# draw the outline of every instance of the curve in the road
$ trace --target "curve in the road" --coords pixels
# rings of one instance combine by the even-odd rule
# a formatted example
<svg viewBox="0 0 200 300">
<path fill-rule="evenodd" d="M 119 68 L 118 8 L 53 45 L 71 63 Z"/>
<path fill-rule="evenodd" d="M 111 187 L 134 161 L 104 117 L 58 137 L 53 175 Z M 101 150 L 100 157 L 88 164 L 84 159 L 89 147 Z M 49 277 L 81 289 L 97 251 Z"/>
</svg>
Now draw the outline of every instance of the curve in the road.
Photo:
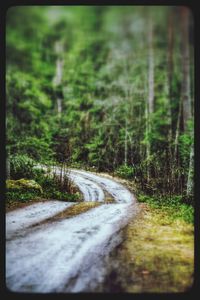
<svg viewBox="0 0 200 300">
<path fill-rule="evenodd" d="M 99 185 L 92 181 L 87 179 L 84 177 L 78 174 L 71 172 L 70 172 L 69 176 L 72 181 L 77 185 L 79 189 L 82 193 L 84 197 L 84 201 L 96 201 L 103 202 L 105 197 L 102 188 L 99 187 Z"/>
<path fill-rule="evenodd" d="M 105 178 L 105 177 L 94 174 L 92 172 L 76 170 L 71 170 L 71 174 L 74 174 L 81 175 L 84 180 L 89 180 L 93 181 L 97 183 L 110 194 L 111 194 L 116 201 L 116 202 L 121 203 L 131 203 L 136 200 L 135 199 L 133 195 L 129 190 L 119 183 L 113 180 Z"/>
<path fill-rule="evenodd" d="M 82 193 L 84 198 L 84 201 L 94 201 L 103 202 L 104 198 L 104 193 L 102 189 L 98 184 L 91 180 L 87 179 L 80 174 L 80 176 L 76 171 L 76 173 L 71 170 L 72 171 L 67 172 L 67 176 L 74 182 Z M 58 175 L 60 175 L 60 168 L 58 167 L 54 167 L 54 173 Z"/>
<path fill-rule="evenodd" d="M 103 204 L 84 213 L 76 216 L 72 218 L 36 226 L 33 231 L 23 236 L 8 241 L 6 247 L 6 279 L 7 287 L 12 291 L 37 293 L 93 291 L 95 287 L 103 280 L 106 273 L 106 268 L 104 260 L 106 256 L 121 240 L 119 233 L 121 228 L 125 226 L 136 211 L 136 204 L 134 196 L 123 186 L 114 181 L 95 174 L 83 171 L 71 170 L 70 175 L 83 193 L 85 199 L 90 201 L 94 194 L 99 196 L 101 202 L 103 199 L 103 189 L 107 190 L 115 199 L 117 203 L 111 204 Z M 88 194 L 88 189 L 93 190 Z"/>
</svg>

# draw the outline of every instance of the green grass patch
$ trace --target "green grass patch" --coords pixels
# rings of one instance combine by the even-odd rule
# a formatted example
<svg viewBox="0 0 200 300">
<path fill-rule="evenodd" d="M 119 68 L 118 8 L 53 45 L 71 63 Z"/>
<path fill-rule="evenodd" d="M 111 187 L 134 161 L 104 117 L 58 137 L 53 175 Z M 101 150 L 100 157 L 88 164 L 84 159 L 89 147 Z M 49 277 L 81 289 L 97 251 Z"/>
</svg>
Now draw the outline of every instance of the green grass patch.
<svg viewBox="0 0 200 300">
<path fill-rule="evenodd" d="M 115 170 L 116 175 L 120 177 L 125 179 L 129 179 L 133 178 L 134 174 L 134 168 L 132 166 L 124 165 L 120 165 L 122 166 L 118 167 L 116 171 Z"/>
<path fill-rule="evenodd" d="M 8 191 L 29 191 L 43 193 L 42 188 L 37 182 L 33 180 L 29 180 L 22 178 L 23 179 L 15 180 L 6 180 L 6 187 Z"/>
<path fill-rule="evenodd" d="M 166 196 L 162 196 L 164 197 L 158 196 L 151 196 L 144 194 L 140 194 L 136 196 L 139 202 L 146 203 L 151 207 L 155 209 L 157 209 L 166 213 L 169 219 L 173 220 L 180 219 L 188 223 L 193 223 L 194 221 L 194 207 L 191 205 L 183 203 L 183 201 L 182 196 L 178 195 L 170 196 L 172 197 Z"/>
<path fill-rule="evenodd" d="M 81 200 L 81 195 L 77 189 L 77 188 L 72 185 L 70 188 L 70 191 L 68 191 L 68 187 L 63 187 L 57 179 L 40 173 L 34 178 L 35 180 L 22 179 L 16 180 L 6 180 L 6 187 L 7 188 L 6 195 L 6 204 L 7 208 L 16 207 L 18 203 L 27 203 L 31 201 L 40 199 L 41 197 L 47 199 L 53 199 L 72 202 L 77 202 Z"/>
<path fill-rule="evenodd" d="M 16 191 L 7 191 L 6 195 L 7 203 L 9 203 L 13 201 L 28 202 L 26 201 L 31 200 L 41 197 L 37 194 L 39 193 L 34 192 Z"/>
<path fill-rule="evenodd" d="M 123 231 L 124 241 L 118 246 L 113 255 L 113 263 L 104 291 L 116 291 L 134 293 L 170 293 L 183 292 L 189 289 L 193 285 L 194 262 L 194 226 L 180 219 L 176 219 L 172 220 L 164 210 L 160 210 L 153 208 L 147 204 L 139 204 L 141 209 L 139 214 L 129 223 Z"/>
<path fill-rule="evenodd" d="M 7 207 L 11 207 L 16 201 L 23 203 L 41 197 L 42 194 L 43 196 L 43 192 L 42 188 L 36 181 L 32 180 L 25 179 L 23 178 L 24 179 L 14 180 L 7 180 L 6 183 L 6 190 L 7 188 L 6 197 L 6 201 Z"/>
</svg>

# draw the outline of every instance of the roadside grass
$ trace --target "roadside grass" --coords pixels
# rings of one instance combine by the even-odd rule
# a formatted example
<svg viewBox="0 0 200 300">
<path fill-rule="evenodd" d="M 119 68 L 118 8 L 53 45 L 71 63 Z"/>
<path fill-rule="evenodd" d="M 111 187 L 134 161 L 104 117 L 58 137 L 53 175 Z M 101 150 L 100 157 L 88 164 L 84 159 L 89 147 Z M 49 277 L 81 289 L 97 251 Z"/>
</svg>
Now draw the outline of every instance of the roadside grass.
<svg viewBox="0 0 200 300">
<path fill-rule="evenodd" d="M 105 289 L 113 291 L 136 293 L 146 293 L 183 292 L 189 289 L 193 283 L 194 261 L 194 228 L 192 224 L 180 219 L 172 219 L 167 211 L 159 210 L 151 207 L 147 204 L 139 204 L 141 210 L 137 217 L 131 221 L 123 231 L 124 241 L 117 248 L 114 254 L 113 265 L 112 270 L 107 279 L 108 285 Z M 112 280 L 108 281 L 111 276 Z"/>
<path fill-rule="evenodd" d="M 134 182 L 134 181 L 129 180 L 116 176 L 117 175 L 113 176 L 111 174 L 103 173 L 102 171 L 101 175 L 108 178 L 113 179 L 118 182 L 127 187 L 136 197 L 138 202 L 147 204 L 152 208 L 164 213 L 165 212 L 166 212 L 169 219 L 174 220 L 178 219 L 193 224 L 194 222 L 194 209 L 193 205 L 185 203 L 184 198 L 183 200 L 184 197 L 180 195 L 170 195 L 172 196 L 166 195 L 165 196 L 159 195 L 155 195 L 151 196 L 141 192 L 141 191 Z"/>
<path fill-rule="evenodd" d="M 51 199 L 64 201 L 71 202 L 77 202 L 82 201 L 82 196 L 77 187 L 72 184 L 71 183 L 70 192 L 64 191 L 58 182 L 53 178 L 42 175 L 43 176 L 37 177 L 37 181 L 24 179 L 16 180 L 6 180 L 6 210 L 13 208 L 13 209 L 18 207 L 22 204 L 37 202 L 43 199 L 51 200 Z M 39 191 L 29 187 L 29 182 L 34 182 L 42 189 Z M 23 181 L 28 184 L 23 186 L 18 184 L 18 181 Z M 10 185 L 10 182 L 12 182 L 13 186 Z"/>
<path fill-rule="evenodd" d="M 76 215 L 76 214 L 84 212 L 91 208 L 98 206 L 99 204 L 95 202 L 83 202 L 83 196 L 75 185 L 71 181 L 70 191 L 71 193 L 62 190 L 62 189 L 54 177 L 46 176 L 42 175 L 37 177 L 37 181 L 40 185 L 42 192 L 39 192 L 34 190 L 30 190 L 28 186 L 23 186 L 23 188 L 20 186 L 14 189 L 10 189 L 9 181 L 7 181 L 6 202 L 5 201 L 6 207 L 6 212 L 10 211 L 14 209 L 25 207 L 27 205 L 39 202 L 50 200 L 57 200 L 69 202 L 75 202 L 80 205 L 76 206 L 72 208 L 67 211 L 67 215 L 71 211 L 72 215 Z M 105 195 L 105 199 L 103 203 L 108 204 L 115 203 L 115 200 L 104 190 Z M 18 181 L 10 180 L 14 183 Z M 28 182 L 31 180 L 24 180 Z"/>
<path fill-rule="evenodd" d="M 183 292 L 187 290 L 191 287 L 193 282 L 194 262 L 194 236 L 193 215 L 194 211 L 192 206 L 184 204 L 180 196 L 168 197 L 153 197 L 140 193 L 137 197 L 139 202 L 140 212 L 123 230 L 124 241 L 111 253 L 112 258 L 110 266 L 111 270 L 104 285 L 103 291 L 116 292 L 144 293 Z M 85 212 L 104 203 L 113 203 L 113 198 L 106 197 L 105 202 L 101 203 L 97 202 L 79 202 L 53 217 L 42 222 L 51 222 L 73 217 Z M 7 208 L 8 210 L 37 202 L 49 200 L 35 194 L 31 194 L 23 191 L 23 195 L 24 199 L 15 199 L 16 193 L 12 199 L 7 201 Z M 137 190 L 133 182 L 127 180 L 114 177 L 115 180 L 123 184 L 133 192 Z M 106 174 L 100 174 L 112 179 L 113 177 Z M 44 192 L 44 185 L 42 187 Z"/>
<path fill-rule="evenodd" d="M 184 292 L 190 289 L 193 284 L 194 262 L 194 207 L 184 202 L 183 198 L 179 195 L 165 196 L 151 196 L 138 192 L 137 185 L 132 181 L 115 176 L 115 180 L 124 185 L 135 194 L 140 208 L 140 212 L 126 227 L 122 232 L 124 240 L 111 254 L 111 261 L 110 271 L 103 288 L 105 292 L 152 293 L 170 293 Z M 113 176 L 105 174 L 100 174 L 112 179 Z"/>
<path fill-rule="evenodd" d="M 146 203 L 152 208 L 157 210 L 158 213 L 158 211 L 162 214 L 167 215 L 167 218 L 172 221 L 177 219 L 182 220 L 188 223 L 194 223 L 194 207 L 191 205 L 184 203 L 183 202 L 182 197 L 179 195 L 174 195 L 170 197 L 168 196 L 151 196 L 143 194 L 142 195 L 141 193 L 137 195 L 137 199 L 139 202 Z"/>
<path fill-rule="evenodd" d="M 17 191 L 10 192 L 6 192 L 6 210 L 13 209 L 14 209 L 21 206 L 21 204 L 27 205 L 27 204 L 31 203 L 31 204 L 35 202 L 42 201 L 45 199 L 48 200 L 57 200 L 69 202 L 79 202 L 80 200 L 79 193 L 71 194 L 58 191 L 54 191 L 53 193 L 44 190 L 43 194 L 39 195 L 33 192 Z"/>
</svg>

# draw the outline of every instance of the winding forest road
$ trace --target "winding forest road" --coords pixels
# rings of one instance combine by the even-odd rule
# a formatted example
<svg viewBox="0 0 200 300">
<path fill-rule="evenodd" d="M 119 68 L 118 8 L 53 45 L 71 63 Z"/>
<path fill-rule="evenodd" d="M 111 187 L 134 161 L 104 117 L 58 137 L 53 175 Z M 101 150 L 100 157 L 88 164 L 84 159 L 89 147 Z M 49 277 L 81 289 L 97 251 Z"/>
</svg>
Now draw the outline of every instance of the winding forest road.
<svg viewBox="0 0 200 300">
<path fill-rule="evenodd" d="M 90 172 L 75 170 L 71 170 L 68 175 L 79 188 L 82 193 L 85 201 L 100 201 L 100 205 L 85 212 L 67 219 L 55 220 L 51 222 L 44 222 L 48 219 L 76 204 L 59 201 L 48 201 L 27 206 L 7 213 L 6 218 L 6 284 L 8 289 L 12 291 L 40 293 L 79 292 L 93 292 L 97 286 L 103 282 L 107 273 L 106 259 L 111 251 L 122 241 L 121 230 L 129 221 L 137 211 L 137 205 L 134 196 L 124 186 L 113 180 Z M 112 203 L 106 204 L 105 202 L 108 192 L 115 201 Z M 60 169 L 56 167 L 56 172 L 60 174 Z"/>
</svg>

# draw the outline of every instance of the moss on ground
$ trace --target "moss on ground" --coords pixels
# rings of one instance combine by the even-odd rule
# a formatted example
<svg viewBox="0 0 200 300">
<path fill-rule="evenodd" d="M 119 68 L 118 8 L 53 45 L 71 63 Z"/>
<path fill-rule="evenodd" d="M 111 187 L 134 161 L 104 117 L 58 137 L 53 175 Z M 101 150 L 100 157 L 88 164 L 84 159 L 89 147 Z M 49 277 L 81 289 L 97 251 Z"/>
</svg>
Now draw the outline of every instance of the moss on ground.
<svg viewBox="0 0 200 300">
<path fill-rule="evenodd" d="M 15 180 L 6 180 L 6 186 L 7 190 L 15 190 L 32 191 L 39 191 L 40 193 L 44 192 L 42 190 L 42 188 L 38 183 L 33 180 L 30 180 L 22 178 L 23 179 Z"/>
<path fill-rule="evenodd" d="M 115 273 L 115 279 L 112 283 L 112 291 L 131 292 L 131 293 L 144 292 L 182 292 L 187 290 L 193 285 L 194 259 L 194 230 L 193 225 L 187 223 L 182 220 L 171 220 L 167 214 L 159 210 L 153 209 L 146 204 L 140 204 L 141 211 L 135 220 L 132 220 L 123 232 L 125 239 L 123 243 L 117 248 L 114 256 L 117 263 L 117 268 L 112 268 L 111 277 Z M 110 291 L 110 286 L 106 288 Z"/>
</svg>

